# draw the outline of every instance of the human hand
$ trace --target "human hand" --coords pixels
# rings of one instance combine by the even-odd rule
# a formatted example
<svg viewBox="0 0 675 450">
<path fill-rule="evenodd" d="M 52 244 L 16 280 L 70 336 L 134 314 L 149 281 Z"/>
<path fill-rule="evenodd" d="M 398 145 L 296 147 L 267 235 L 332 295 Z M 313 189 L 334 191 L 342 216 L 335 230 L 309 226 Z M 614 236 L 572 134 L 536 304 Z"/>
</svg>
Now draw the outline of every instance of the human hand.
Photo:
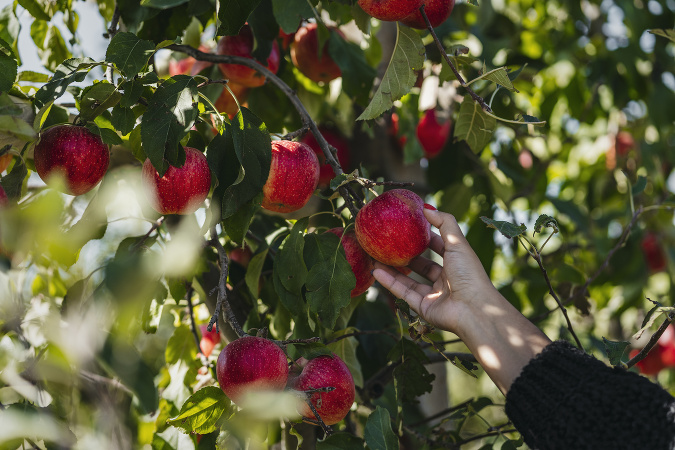
<svg viewBox="0 0 675 450">
<path fill-rule="evenodd" d="M 443 267 L 427 258 L 419 256 L 412 261 L 408 267 L 434 284 L 430 285 L 422 284 L 381 263 L 376 263 L 373 274 L 379 283 L 389 290 L 396 296 L 406 301 L 414 311 L 429 323 L 462 336 L 464 326 L 468 326 L 477 313 L 496 296 L 500 296 L 492 284 L 481 263 L 461 231 L 454 217 L 446 213 L 425 209 L 424 214 L 428 221 L 440 231 L 440 236 L 432 232 L 430 249 L 443 257 Z"/>
</svg>

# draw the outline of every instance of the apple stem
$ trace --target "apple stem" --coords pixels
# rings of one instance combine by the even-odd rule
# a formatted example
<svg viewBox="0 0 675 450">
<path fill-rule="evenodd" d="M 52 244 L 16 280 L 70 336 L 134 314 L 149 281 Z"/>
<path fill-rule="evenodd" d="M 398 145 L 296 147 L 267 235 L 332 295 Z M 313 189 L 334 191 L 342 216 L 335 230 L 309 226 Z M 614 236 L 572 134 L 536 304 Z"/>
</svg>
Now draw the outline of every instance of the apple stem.
<svg viewBox="0 0 675 450">
<path fill-rule="evenodd" d="M 187 45 L 173 44 L 165 47 L 170 50 L 184 53 L 198 60 L 211 62 L 219 64 L 239 64 L 253 69 L 263 75 L 273 84 L 282 91 L 291 102 L 300 116 L 304 127 L 308 128 L 313 134 L 335 174 L 339 175 L 345 173 L 336 158 L 337 150 L 329 144 L 319 130 L 316 124 L 294 90 L 284 82 L 281 78 L 252 58 L 230 55 L 221 55 L 206 53 Z M 351 213 L 355 217 L 359 209 L 355 203 L 362 205 L 362 200 L 350 186 L 342 186 L 339 190 L 340 194 L 344 199 Z"/>
<path fill-rule="evenodd" d="M 453 63 L 435 32 L 428 18 L 424 9 L 424 3 L 419 9 L 419 10 L 426 23 L 427 27 L 435 42 L 437 47 L 462 87 L 465 88 L 474 101 L 478 103 L 485 112 L 492 112 L 491 108 L 487 104 L 484 99 L 474 92 L 467 84 Z"/>
<path fill-rule="evenodd" d="M 666 320 L 662 323 L 658 330 L 653 334 L 647 344 L 636 356 L 629 360 L 626 364 L 626 368 L 630 368 L 643 359 L 644 359 L 654 346 L 657 345 L 658 341 L 661 336 L 672 322 L 675 317 L 672 313 L 669 313 Z"/>
<path fill-rule="evenodd" d="M 247 335 L 239 324 L 227 298 L 227 281 L 229 260 L 226 251 L 220 242 L 215 226 L 211 230 L 211 238 L 208 244 L 216 249 L 219 256 L 220 268 L 221 272 L 218 287 L 218 292 L 216 306 L 213 314 L 207 326 L 207 331 L 212 331 L 213 325 L 216 324 L 216 330 L 219 331 L 218 319 L 224 307 L 226 320 L 240 338 Z"/>
</svg>

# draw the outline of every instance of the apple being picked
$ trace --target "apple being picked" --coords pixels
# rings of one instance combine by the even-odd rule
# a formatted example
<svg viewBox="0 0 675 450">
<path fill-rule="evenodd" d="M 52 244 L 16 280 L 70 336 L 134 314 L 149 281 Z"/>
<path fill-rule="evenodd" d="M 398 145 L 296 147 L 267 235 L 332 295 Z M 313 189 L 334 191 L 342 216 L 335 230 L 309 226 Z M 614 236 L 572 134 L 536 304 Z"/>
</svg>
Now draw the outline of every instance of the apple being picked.
<svg viewBox="0 0 675 450">
<path fill-rule="evenodd" d="M 241 29 L 239 34 L 235 36 L 226 36 L 221 39 L 217 46 L 217 54 L 222 55 L 231 55 L 252 58 L 252 52 L 254 48 L 254 37 L 250 27 L 247 23 Z M 247 87 L 257 87 L 261 86 L 265 83 L 266 77 L 253 69 L 242 65 L 232 64 L 219 64 L 219 67 L 224 76 L 232 82 L 240 84 Z M 271 52 L 267 59 L 267 68 L 272 72 L 276 74 L 279 68 L 280 60 L 280 54 L 278 44 L 274 41 Z"/>
<path fill-rule="evenodd" d="M 422 118 L 417 125 L 416 132 L 417 137 L 424 151 L 426 158 L 430 159 L 434 158 L 440 154 L 450 134 L 451 124 L 451 120 L 441 124 L 439 123 L 434 109 L 428 109 L 424 114 Z"/>
<path fill-rule="evenodd" d="M 355 225 L 355 231 L 359 242 L 364 250 L 375 259 L 385 264 L 396 267 L 407 266 L 412 259 L 419 255 L 428 247 L 430 240 L 430 225 L 423 213 L 424 201 L 416 194 L 406 189 L 393 189 L 382 194 L 365 205 L 356 216 Z"/>
<path fill-rule="evenodd" d="M 226 395 L 235 403 L 240 404 L 247 393 L 261 391 L 282 391 L 286 385 L 288 378 L 288 367 L 286 355 L 274 342 L 260 337 L 246 336 L 228 343 L 218 356 L 216 371 L 219 385 Z"/>
<path fill-rule="evenodd" d="M 332 392 L 317 392 L 311 393 L 309 399 L 326 425 L 332 425 L 341 421 L 348 413 L 355 399 L 355 387 L 353 378 L 346 364 L 337 356 L 333 354 L 332 356 L 322 355 L 308 361 L 304 358 L 298 359 L 293 367 L 289 380 L 290 387 L 298 391 L 306 391 L 323 388 L 334 387 Z M 299 411 L 303 417 L 316 420 L 315 416 L 308 404 L 304 403 L 300 406 Z"/>
<path fill-rule="evenodd" d="M 374 282 L 374 278 L 372 274 L 374 267 L 372 258 L 366 253 L 360 245 L 353 230 L 344 233 L 344 228 L 340 227 L 326 231 L 336 235 L 341 238 L 341 243 L 345 251 L 346 258 L 356 278 L 356 286 L 351 292 L 351 298 L 355 297 L 366 291 Z"/>
<path fill-rule="evenodd" d="M 321 51 L 321 57 L 319 58 L 319 42 L 317 27 L 317 23 L 311 23 L 297 30 L 291 48 L 291 58 L 295 66 L 306 76 L 310 79 L 316 82 L 328 82 L 341 76 L 341 71 L 330 55 L 328 45 L 328 41 L 325 42 Z"/>
<path fill-rule="evenodd" d="M 36 170 L 43 181 L 47 181 L 51 175 L 58 174 L 64 176 L 68 193 L 75 195 L 81 195 L 91 190 L 101 181 L 107 170 L 110 159 L 109 149 L 102 141 L 99 136 L 94 134 L 85 127 L 70 125 L 57 125 L 42 132 L 39 140 L 34 149 L 34 162 Z"/>
<path fill-rule="evenodd" d="M 201 352 L 207 357 L 212 353 L 213 349 L 220 341 L 220 335 L 217 330 L 215 324 L 212 328 L 212 331 L 209 332 L 207 328 L 207 324 L 201 324 L 200 327 L 201 336 L 200 345 Z"/>
<path fill-rule="evenodd" d="M 300 142 L 281 140 L 272 142 L 272 159 L 268 178 L 263 188 L 263 196 L 262 207 L 270 211 L 286 213 L 295 211 L 303 207 L 311 197 L 318 184 L 320 168 L 318 159 L 314 151 L 307 145 Z"/>
<path fill-rule="evenodd" d="M 196 211 L 208 195 L 211 184 L 211 175 L 206 158 L 199 150 L 189 147 L 185 147 L 186 159 L 182 167 L 169 166 L 169 168 L 161 178 L 148 158 L 144 163 L 142 171 L 142 180 L 154 209 L 161 214 L 190 214 Z"/>
<path fill-rule="evenodd" d="M 425 7 L 424 10 L 432 27 L 437 27 L 443 23 L 449 16 L 454 8 L 455 0 L 424 0 L 423 3 Z M 419 10 L 417 10 L 401 20 L 402 23 L 410 27 L 418 29 L 426 29 L 427 27 L 426 23 Z"/>
<path fill-rule="evenodd" d="M 384 21 L 398 21 L 403 19 L 408 16 L 422 5 L 423 1 L 421 0 L 358 0 L 358 5 L 369 15 L 377 19 Z"/>
<path fill-rule="evenodd" d="M 345 171 L 349 167 L 350 157 L 349 145 L 346 139 L 338 132 L 324 126 L 320 126 L 319 130 L 328 143 L 337 150 L 337 158 L 340 165 Z M 317 155 L 320 165 L 319 181 L 318 186 L 324 188 L 328 186 L 331 180 L 335 177 L 335 173 L 330 165 L 326 160 L 325 156 L 312 132 L 307 134 L 300 141 L 311 147 Z"/>
</svg>

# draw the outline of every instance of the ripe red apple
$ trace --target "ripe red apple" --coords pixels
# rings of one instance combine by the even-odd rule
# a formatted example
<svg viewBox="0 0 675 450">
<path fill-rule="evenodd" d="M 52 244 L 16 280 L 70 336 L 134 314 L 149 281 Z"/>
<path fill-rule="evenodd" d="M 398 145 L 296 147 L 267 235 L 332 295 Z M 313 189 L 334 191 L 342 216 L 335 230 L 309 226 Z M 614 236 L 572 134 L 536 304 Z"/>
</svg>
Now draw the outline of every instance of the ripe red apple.
<svg viewBox="0 0 675 450">
<path fill-rule="evenodd" d="M 423 148 L 425 155 L 429 160 L 439 155 L 448 139 L 451 127 L 451 120 L 439 125 L 436 114 L 435 109 L 429 109 L 424 114 L 422 118 L 417 125 L 416 132 L 417 137 Z"/>
<path fill-rule="evenodd" d="M 188 57 L 178 60 L 169 60 L 169 74 L 172 76 L 183 74 L 187 74 L 193 76 L 198 74 L 204 69 L 213 65 L 213 62 L 203 61 L 199 61 L 192 57 Z M 200 45 L 199 50 L 208 54 L 212 49 L 203 45 Z"/>
<path fill-rule="evenodd" d="M 225 88 L 220 96 L 216 101 L 214 105 L 219 112 L 223 112 L 232 118 L 238 111 L 238 107 L 237 103 L 230 92 Z M 237 83 L 229 82 L 228 85 L 239 102 L 240 106 L 244 104 L 248 96 L 249 88 L 243 85 Z"/>
<path fill-rule="evenodd" d="M 311 23 L 297 30 L 291 48 L 291 58 L 295 66 L 306 76 L 310 79 L 316 82 L 328 82 L 341 76 L 341 71 L 330 55 L 328 45 L 328 41 L 325 42 L 319 59 L 318 36 L 317 23 Z"/>
<path fill-rule="evenodd" d="M 254 48 L 254 37 L 250 27 L 247 23 L 241 29 L 239 34 L 235 36 L 225 36 L 219 42 L 217 48 L 217 54 L 239 56 L 252 58 L 251 54 Z M 219 64 L 219 67 L 224 76 L 233 82 L 249 87 L 258 87 L 264 84 L 266 77 L 251 68 L 242 65 L 232 64 Z M 280 61 L 280 55 L 278 44 L 274 41 L 271 52 L 267 59 L 267 68 L 274 73 L 278 72 Z"/>
<path fill-rule="evenodd" d="M 631 133 L 627 131 L 620 131 L 616 136 L 615 140 L 615 144 L 616 154 L 620 156 L 626 156 L 630 150 L 635 149 L 635 141 Z"/>
<path fill-rule="evenodd" d="M 341 238 L 341 243 L 345 251 L 346 258 L 356 278 L 356 286 L 351 292 L 352 298 L 362 294 L 374 283 L 374 278 L 372 274 L 374 267 L 372 258 L 366 253 L 360 245 L 353 230 L 344 233 L 344 228 L 340 227 L 328 230 L 327 232 L 332 233 Z"/>
<path fill-rule="evenodd" d="M 355 387 L 353 378 L 346 364 L 337 356 L 333 354 L 332 356 L 323 355 L 308 361 L 304 358 L 300 358 L 293 367 L 293 373 L 289 378 L 290 387 L 298 391 L 302 391 L 330 387 L 335 387 L 332 392 L 318 392 L 311 394 L 310 400 L 316 409 L 318 414 L 326 425 L 332 425 L 341 421 L 348 413 L 354 401 L 355 395 Z M 304 403 L 298 408 L 302 416 L 315 420 L 317 419 L 308 404 Z M 301 369 L 299 376 L 296 372 Z"/>
<path fill-rule="evenodd" d="M 208 194 L 211 186 L 211 175 L 206 158 L 202 152 L 190 147 L 185 147 L 186 159 L 182 167 L 171 166 L 161 178 L 148 158 L 143 165 L 142 174 L 142 180 L 154 209 L 161 214 L 190 214 L 197 210 Z"/>
<path fill-rule="evenodd" d="M 421 0 L 358 0 L 359 6 L 369 15 L 383 21 L 396 21 L 401 20 L 410 15 L 412 12 L 420 7 L 423 1 Z"/>
<path fill-rule="evenodd" d="M 413 258 L 419 255 L 428 247 L 430 240 L 430 225 L 423 214 L 424 201 L 416 194 L 404 189 L 394 189 L 384 193 L 365 205 L 358 213 L 355 222 L 355 231 L 359 242 L 364 250 L 375 259 L 385 264 L 396 267 L 407 266 Z"/>
<path fill-rule="evenodd" d="M 283 390 L 286 385 L 288 377 L 288 367 L 286 355 L 278 346 L 271 341 L 260 337 L 246 336 L 230 342 L 221 352 L 217 361 L 217 376 L 220 387 L 233 402 L 239 404 L 247 393 L 266 390 L 279 391 Z"/>
<path fill-rule="evenodd" d="M 200 327 L 201 336 L 200 345 L 201 352 L 207 357 L 211 354 L 213 349 L 220 341 L 220 335 L 216 329 L 215 324 L 212 328 L 212 331 L 209 332 L 207 328 L 207 324 L 201 324 Z"/>
<path fill-rule="evenodd" d="M 12 160 L 13 156 L 11 153 L 7 153 L 2 156 L 0 156 L 0 173 L 4 172 L 7 168 Z"/>
<path fill-rule="evenodd" d="M 312 149 L 307 145 L 300 142 L 283 140 L 272 142 L 272 159 L 268 178 L 263 188 L 263 196 L 262 207 L 271 211 L 287 213 L 298 210 L 305 205 L 317 187 L 320 171 L 318 158 Z"/>
<path fill-rule="evenodd" d="M 425 12 L 432 27 L 437 27 L 443 23 L 449 16 L 454 8 L 455 0 L 423 0 L 423 4 L 425 5 Z M 418 29 L 426 29 L 426 23 L 418 9 L 400 21 L 410 27 Z"/>
<path fill-rule="evenodd" d="M 328 143 L 337 149 L 337 160 L 346 172 L 349 166 L 350 156 L 349 146 L 347 140 L 338 132 L 326 127 L 320 126 L 319 130 Z M 335 176 L 333 169 L 326 161 L 325 156 L 318 143 L 315 137 L 312 133 L 308 133 L 300 140 L 313 149 L 317 156 L 320 164 L 319 187 L 327 187 Z"/>
<path fill-rule="evenodd" d="M 81 195 L 91 190 L 100 182 L 107 170 L 110 159 L 109 149 L 102 141 L 99 136 L 94 134 L 84 127 L 71 125 L 57 125 L 42 132 L 39 140 L 34 150 L 34 162 L 36 170 L 44 182 L 53 174 L 58 173 L 65 177 L 66 187 L 69 193 L 73 195 Z"/>
<path fill-rule="evenodd" d="M 667 261 L 665 253 L 662 246 L 658 240 L 657 236 L 653 233 L 647 233 L 640 244 L 649 269 L 653 273 L 665 270 L 667 265 Z"/>
</svg>

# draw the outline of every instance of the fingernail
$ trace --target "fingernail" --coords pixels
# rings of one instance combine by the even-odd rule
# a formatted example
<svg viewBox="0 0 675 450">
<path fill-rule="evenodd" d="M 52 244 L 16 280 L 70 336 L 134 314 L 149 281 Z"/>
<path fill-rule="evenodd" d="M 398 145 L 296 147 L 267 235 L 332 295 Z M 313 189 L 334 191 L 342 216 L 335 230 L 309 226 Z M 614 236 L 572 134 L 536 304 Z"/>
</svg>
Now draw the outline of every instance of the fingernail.
<svg viewBox="0 0 675 450">
<path fill-rule="evenodd" d="M 424 208 L 429 210 L 438 211 L 436 210 L 438 209 L 433 206 L 427 203 L 424 203 Z"/>
</svg>

